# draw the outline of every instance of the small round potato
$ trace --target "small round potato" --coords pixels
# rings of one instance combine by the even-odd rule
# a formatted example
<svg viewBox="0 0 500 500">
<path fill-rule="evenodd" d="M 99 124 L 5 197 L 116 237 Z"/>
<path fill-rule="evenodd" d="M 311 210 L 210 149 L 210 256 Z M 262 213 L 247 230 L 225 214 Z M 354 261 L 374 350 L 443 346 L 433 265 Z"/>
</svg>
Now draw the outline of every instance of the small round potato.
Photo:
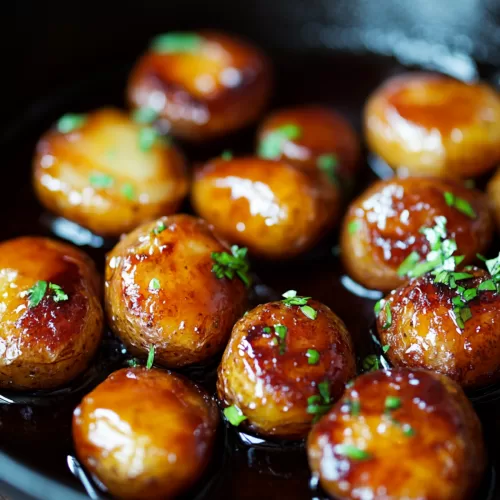
<svg viewBox="0 0 500 500">
<path fill-rule="evenodd" d="M 40 237 L 23 237 L 3 242 L 0 246 L 0 387 L 19 390 L 50 389 L 66 384 L 87 368 L 101 341 L 103 326 L 103 313 L 99 299 L 100 293 L 99 278 L 92 262 L 84 253 L 66 244 Z"/>
<path fill-rule="evenodd" d="M 435 283 L 436 279 L 430 274 L 413 280 L 394 291 L 382 302 L 377 320 L 377 329 L 382 344 L 389 346 L 387 356 L 393 365 L 411 368 L 421 368 L 447 375 L 465 388 L 479 388 L 500 380 L 500 295 L 494 290 L 481 288 L 481 284 L 490 280 L 491 276 L 484 270 L 476 268 L 466 268 L 466 272 L 471 278 L 457 280 L 455 289 L 444 283 Z"/>
<path fill-rule="evenodd" d="M 498 169 L 489 182 L 487 186 L 487 193 L 488 197 L 496 223 L 498 230 L 500 230 L 500 169 Z"/>
<path fill-rule="evenodd" d="M 196 172 L 192 191 L 192 203 L 198 214 L 214 226 L 219 234 L 229 241 L 248 247 L 251 253 L 260 257 L 271 259 L 279 259 L 293 257 L 311 248 L 334 224 L 338 216 L 340 199 L 338 188 L 321 177 L 315 172 L 306 172 L 284 162 L 250 157 L 227 160 L 215 159 Z"/>
<path fill-rule="evenodd" d="M 447 237 L 455 241 L 458 247 L 454 255 L 465 255 L 464 265 L 474 261 L 477 253 L 482 253 L 489 247 L 493 234 L 493 223 L 485 195 L 477 190 L 466 188 L 456 181 L 441 179 L 421 177 L 417 178 L 395 179 L 376 182 L 351 204 L 344 219 L 341 235 L 341 254 L 344 266 L 354 279 L 368 288 L 390 291 L 408 280 L 403 263 L 414 256 L 415 263 L 423 261 L 432 249 L 426 235 L 421 232 L 422 228 L 436 226 L 436 218 L 445 217 Z"/>
<path fill-rule="evenodd" d="M 177 149 L 161 140 L 152 127 L 136 123 L 124 112 L 114 109 L 103 109 L 84 115 L 64 115 L 55 128 L 47 132 L 39 141 L 34 160 L 34 186 L 41 203 L 53 212 L 77 223 L 100 235 L 113 237 L 129 231 L 144 222 L 177 211 L 188 190 L 188 180 L 184 159 Z"/>
<path fill-rule="evenodd" d="M 284 439 L 300 439 L 306 437 L 316 414 L 311 408 L 322 408 L 338 399 L 343 392 L 345 384 L 355 375 L 355 360 L 351 338 L 343 322 L 326 306 L 316 301 L 308 300 L 307 305 L 312 312 L 307 315 L 299 305 L 288 305 L 282 301 L 261 305 L 248 312 L 235 326 L 218 371 L 217 389 L 219 398 L 226 407 L 234 405 L 247 418 L 241 426 L 261 435 Z M 311 398 L 319 399 L 313 402 Z"/>
<path fill-rule="evenodd" d="M 494 90 L 483 84 L 468 84 L 440 74 L 424 73 L 409 73 L 391 78 L 372 94 L 365 107 L 364 118 L 365 133 L 369 147 L 401 175 L 429 175 L 437 177 L 465 178 L 478 176 L 496 166 L 500 160 L 500 98 Z"/>
<path fill-rule="evenodd" d="M 281 110 L 274 113 L 263 122 L 258 133 L 258 155 L 265 158 L 284 160 L 293 165 L 306 169 L 319 169 L 326 173 L 330 181 L 351 184 L 359 167 L 360 151 L 359 139 L 350 124 L 340 115 L 331 109 L 318 106 L 304 106 Z"/>
<path fill-rule="evenodd" d="M 228 248 L 217 239 L 204 221 L 188 215 L 175 215 L 141 226 L 121 240 L 107 256 L 105 292 L 105 304 L 110 326 L 134 355 L 145 357 L 153 344 L 155 348 L 157 362 L 168 367 L 178 367 L 207 360 L 225 347 L 233 326 L 243 313 L 246 305 L 246 290 L 242 281 L 235 275 L 233 279 L 223 278 L 219 279 L 213 271 L 214 261 L 211 253 L 229 252 Z"/>
<path fill-rule="evenodd" d="M 470 403 L 459 386 L 447 378 L 430 372 L 397 369 L 389 371 L 377 371 L 360 376 L 345 392 L 344 396 L 314 428 L 309 436 L 307 447 L 310 467 L 329 495 L 340 500 L 367 498 L 371 500 L 403 499 L 410 500 L 468 500 L 474 498 L 486 465 L 485 451 L 480 422 Z"/>
<path fill-rule="evenodd" d="M 73 419 L 73 437 L 77 456 L 84 466 L 102 482 L 114 497 L 125 499 L 145 499 L 172 498 L 190 488 L 203 473 L 210 459 L 219 420 L 217 407 L 207 394 L 185 378 L 170 372 L 155 369 L 129 368 L 115 372 L 83 399 L 80 405 L 75 409 Z"/>
<path fill-rule="evenodd" d="M 148 52 L 140 58 L 130 76 L 127 93 L 129 102 L 133 107 L 152 109 L 169 124 L 172 134 L 193 141 L 201 141 L 226 134 L 250 123 L 260 115 L 267 103 L 272 88 L 272 69 L 267 57 L 256 48 L 236 38 L 221 33 L 209 32 L 191 33 L 185 32 L 160 35 L 154 39 Z"/>
</svg>

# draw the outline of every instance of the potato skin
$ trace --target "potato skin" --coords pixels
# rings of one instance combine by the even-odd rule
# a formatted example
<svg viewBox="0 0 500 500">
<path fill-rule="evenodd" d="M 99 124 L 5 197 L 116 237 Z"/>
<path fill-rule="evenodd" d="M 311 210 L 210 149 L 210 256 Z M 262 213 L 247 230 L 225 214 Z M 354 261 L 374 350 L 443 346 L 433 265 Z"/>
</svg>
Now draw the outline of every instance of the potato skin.
<svg viewBox="0 0 500 500">
<path fill-rule="evenodd" d="M 234 324 L 243 313 L 246 305 L 246 288 L 239 279 L 218 279 L 212 271 L 213 263 L 210 253 L 229 251 L 213 234 L 210 226 L 200 219 L 187 215 L 175 215 L 141 226 L 121 240 L 107 256 L 105 279 L 105 305 L 110 327 L 134 355 L 146 357 L 152 343 L 156 350 L 155 361 L 167 367 L 176 367 L 203 362 L 224 348 Z M 161 221 L 167 228 L 158 234 L 153 232 Z M 159 289 L 151 289 L 151 279 L 159 280 Z"/>
<path fill-rule="evenodd" d="M 42 204 L 50 210 L 85 227 L 98 234 L 113 237 L 129 231 L 144 222 L 176 211 L 187 193 L 189 183 L 184 159 L 175 146 L 156 141 L 149 150 L 142 151 L 139 146 L 139 135 L 142 126 L 136 123 L 124 112 L 116 109 L 106 108 L 89 113 L 83 126 L 69 133 L 62 133 L 55 129 L 50 130 L 39 140 L 33 163 L 33 180 L 36 193 Z M 112 185 L 101 187 L 92 185 L 91 176 L 110 175 Z M 131 193 L 124 191 L 129 186 Z"/>
<path fill-rule="evenodd" d="M 353 386 L 346 389 L 343 397 L 325 417 L 313 428 L 308 440 L 309 464 L 314 474 L 319 475 L 322 487 L 331 495 L 340 500 L 367 498 L 375 500 L 398 499 L 417 500 L 465 500 L 473 497 L 485 468 L 485 451 L 479 419 L 460 387 L 447 378 L 430 372 L 397 369 L 389 371 L 378 371 L 365 374 L 356 379 Z M 335 447 L 341 444 L 351 444 L 371 455 L 367 460 L 356 460 L 339 454 Z M 384 409 L 387 396 L 401 399 L 399 409 L 389 412 Z M 349 401 L 360 401 L 360 415 L 352 415 L 349 410 Z M 405 424 L 415 431 L 413 436 L 404 435 Z"/>
<path fill-rule="evenodd" d="M 335 175 L 341 183 L 352 182 L 359 166 L 360 154 L 360 144 L 356 133 L 349 123 L 339 114 L 333 110 L 325 107 L 310 105 L 279 110 L 271 114 L 261 125 L 258 132 L 258 144 L 262 142 L 268 134 L 285 125 L 293 124 L 300 128 L 300 136 L 296 139 L 289 139 L 285 141 L 280 154 L 276 159 L 282 160 L 304 169 L 318 170 L 318 159 L 323 155 L 334 155 L 339 163 L 335 167 Z"/>
<path fill-rule="evenodd" d="M 483 84 L 467 84 L 443 75 L 430 73 L 407 73 L 389 79 L 371 95 L 365 107 L 364 116 L 365 135 L 370 149 L 380 156 L 392 167 L 405 175 L 430 175 L 438 177 L 465 178 L 478 176 L 488 171 L 500 161 L 500 98 L 494 90 Z"/>
<path fill-rule="evenodd" d="M 78 458 L 89 471 L 100 479 L 114 497 L 126 499 L 142 499 L 171 498 L 188 489 L 202 474 L 210 459 L 219 420 L 217 407 L 207 394 L 185 378 L 163 370 L 139 368 L 128 368 L 115 372 L 83 399 L 81 403 L 75 410 L 73 418 L 73 438 Z"/>
<path fill-rule="evenodd" d="M 269 259 L 283 259 L 295 256 L 311 248 L 334 224 L 338 216 L 340 199 L 338 189 L 322 177 L 313 172 L 305 172 L 284 162 L 249 157 L 226 160 L 216 158 L 196 171 L 192 189 L 192 203 L 196 212 L 215 227 L 217 232 L 229 241 L 249 248 L 250 252 L 257 256 Z"/>
<path fill-rule="evenodd" d="M 151 49 L 139 59 L 130 76 L 127 91 L 127 98 L 132 107 L 152 107 L 170 124 L 172 135 L 193 141 L 203 141 L 226 134 L 244 126 L 255 120 L 262 112 L 270 96 L 273 80 L 271 62 L 259 49 L 235 37 L 211 31 L 203 31 L 197 34 L 202 37 L 201 49 L 195 53 L 159 53 Z"/>
<path fill-rule="evenodd" d="M 344 219 L 341 232 L 341 257 L 347 271 L 358 282 L 369 288 L 389 291 L 406 282 L 408 278 L 398 276 L 397 272 L 400 265 L 412 251 L 417 251 L 423 258 L 430 250 L 426 236 L 418 231 L 423 227 L 432 227 L 436 226 L 435 217 L 445 216 L 448 236 L 456 241 L 458 248 L 455 254 L 465 256 L 464 265 L 474 261 L 477 253 L 482 253 L 489 247 L 493 234 L 493 224 L 486 197 L 478 190 L 466 188 L 458 182 L 451 180 L 421 177 L 403 179 L 391 179 L 374 183 L 359 197 L 351 203 Z M 447 191 L 468 202 L 478 217 L 472 218 L 460 212 L 456 207 L 447 205 L 444 195 Z"/>
<path fill-rule="evenodd" d="M 394 291 L 384 299 L 389 302 L 392 318 L 391 325 L 387 328 L 382 327 L 387 321 L 384 302 L 377 319 L 377 328 L 382 344 L 391 346 L 386 355 L 394 366 L 413 368 L 422 368 L 447 375 L 465 388 L 477 388 L 500 380 L 500 297 L 498 293 L 490 291 L 479 291 L 477 297 L 467 303 L 473 316 L 464 323 L 464 329 L 459 328 L 454 320 L 452 298 L 456 296 L 457 292 L 442 284 L 435 284 L 431 274 L 413 280 Z M 466 271 L 475 277 L 457 283 L 466 288 L 475 288 L 491 276 L 484 270 L 475 268 Z"/>
<path fill-rule="evenodd" d="M 326 306 L 310 299 L 307 304 L 318 312 L 316 319 L 312 320 L 304 315 L 297 306 L 288 306 L 279 301 L 261 305 L 250 311 L 236 323 L 219 368 L 217 387 L 218 395 L 224 406 L 236 405 L 247 418 L 241 426 L 261 435 L 284 439 L 300 439 L 306 436 L 311 427 L 314 416 L 307 413 L 308 397 L 319 394 L 317 384 L 329 380 L 332 401 L 338 400 L 344 389 L 345 383 L 355 376 L 355 359 L 351 338 L 343 322 Z M 280 347 L 272 342 L 276 335 L 273 328 L 275 324 L 287 326 L 285 353 L 280 354 Z M 317 365 L 308 363 L 307 349 L 315 349 L 320 355 Z M 271 333 L 264 332 L 264 327 L 270 327 Z"/>
<path fill-rule="evenodd" d="M 488 183 L 487 188 L 487 192 L 488 198 L 496 224 L 497 229 L 500 230 L 500 169 L 497 169 L 496 173 L 492 177 Z"/>
<path fill-rule="evenodd" d="M 66 244 L 40 237 L 22 237 L 0 243 L 0 388 L 21 390 L 50 389 L 66 384 L 87 368 L 101 341 L 103 326 L 103 313 L 99 299 L 100 294 L 99 279 L 93 263 L 84 253 Z M 68 300 L 55 302 L 49 290 L 37 306 L 29 308 L 27 292 L 38 280 L 58 284 L 68 296 Z"/>
</svg>

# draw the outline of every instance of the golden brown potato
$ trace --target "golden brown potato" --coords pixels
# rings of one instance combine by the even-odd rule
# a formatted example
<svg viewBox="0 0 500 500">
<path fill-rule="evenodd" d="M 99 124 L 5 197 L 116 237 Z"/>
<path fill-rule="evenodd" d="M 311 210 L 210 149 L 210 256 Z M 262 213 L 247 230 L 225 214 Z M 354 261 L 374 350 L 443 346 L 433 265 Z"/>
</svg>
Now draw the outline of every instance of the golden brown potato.
<svg viewBox="0 0 500 500">
<path fill-rule="evenodd" d="M 177 211 L 188 190 L 188 180 L 184 159 L 175 146 L 169 145 L 161 139 L 152 127 L 136 123 L 124 112 L 114 109 L 102 109 L 85 115 L 66 115 L 60 119 L 56 127 L 47 132 L 39 141 L 34 160 L 34 186 L 41 203 L 52 211 L 104 236 L 118 236 L 133 229 L 141 223 Z"/>
<path fill-rule="evenodd" d="M 496 223 L 498 229 L 500 230 L 500 170 L 499 168 L 490 180 L 487 186 L 487 193 L 488 197 Z"/>
<path fill-rule="evenodd" d="M 261 126 L 258 133 L 258 152 L 259 156 L 270 159 L 279 159 L 304 169 L 320 170 L 324 172 L 333 183 L 351 184 L 359 167 L 360 151 L 359 139 L 350 124 L 340 115 L 331 109 L 318 106 L 303 106 L 276 111 L 266 119 Z"/>
<path fill-rule="evenodd" d="M 139 59 L 129 79 L 127 94 L 130 105 L 137 108 L 151 108 L 170 124 L 172 134 L 189 140 L 200 141 L 223 135 L 248 124 L 256 119 L 266 106 L 272 88 L 272 69 L 267 57 L 256 48 L 234 37 L 220 33 L 204 31 L 199 33 L 167 33 L 154 39 L 148 52 Z"/>
<path fill-rule="evenodd" d="M 391 371 L 379 371 L 368 373 L 356 379 L 353 385 L 347 388 L 343 397 L 334 407 L 312 430 L 307 443 L 310 467 L 328 494 L 339 500 L 366 498 L 372 500 L 402 499 L 411 500 L 464 500 L 473 498 L 485 468 L 485 451 L 479 419 L 460 387 L 445 377 L 423 371 L 396 369 Z"/>
<path fill-rule="evenodd" d="M 234 324 L 243 313 L 246 305 L 246 288 L 236 274 L 233 279 L 220 278 L 212 271 L 216 262 L 212 257 L 212 253 L 229 252 L 228 248 L 217 239 L 204 221 L 188 215 L 175 215 L 141 226 L 121 240 L 107 256 L 105 292 L 105 305 L 111 328 L 134 355 L 146 356 L 151 344 L 155 346 L 157 363 L 170 367 L 176 367 L 203 362 L 224 348 Z"/>
<path fill-rule="evenodd" d="M 73 418 L 73 437 L 77 455 L 82 464 L 105 485 L 114 497 L 126 499 L 145 499 L 172 498 L 190 488 L 202 474 L 210 459 L 219 418 L 216 405 L 207 394 L 185 378 L 167 371 L 141 368 L 129 368 L 115 372 L 83 399 L 81 403 L 75 410 Z"/>
<path fill-rule="evenodd" d="M 409 259 L 415 263 L 424 261 L 431 251 L 431 245 L 426 235 L 421 232 L 422 228 L 437 226 L 436 218 L 444 217 L 447 238 L 455 241 L 458 247 L 454 254 L 465 256 L 464 265 L 474 261 L 476 254 L 484 252 L 490 244 L 493 233 L 493 224 L 486 197 L 479 191 L 467 188 L 452 180 L 421 177 L 417 178 L 395 179 L 376 182 L 351 204 L 344 219 L 341 235 L 341 254 L 344 266 L 355 280 L 369 288 L 387 291 L 395 288 L 408 280 L 408 272 L 403 272 Z"/>
<path fill-rule="evenodd" d="M 198 214 L 214 226 L 219 234 L 231 242 L 248 247 L 253 254 L 270 259 L 279 259 L 293 257 L 311 248 L 334 224 L 338 216 L 339 206 L 339 193 L 338 188 L 313 172 L 305 172 L 284 162 L 249 157 L 228 160 L 214 159 L 196 172 L 192 190 L 192 203 Z"/>
<path fill-rule="evenodd" d="M 285 439 L 299 439 L 305 437 L 310 429 L 312 420 L 341 396 L 345 385 L 355 374 L 355 360 L 351 338 L 344 324 L 327 306 L 312 300 L 301 300 L 310 309 L 302 310 L 302 306 L 288 304 L 284 301 L 263 304 L 248 312 L 235 326 L 218 371 L 217 389 L 219 398 L 225 407 L 233 406 L 246 417 L 243 426 L 261 435 Z"/>
<path fill-rule="evenodd" d="M 66 384 L 86 369 L 101 341 L 103 326 L 103 313 L 99 299 L 100 291 L 99 278 L 92 262 L 84 253 L 66 244 L 40 237 L 23 237 L 0 243 L 0 387 L 24 390 L 53 388 Z"/>
<path fill-rule="evenodd" d="M 500 98 L 495 91 L 484 84 L 468 84 L 440 74 L 424 73 L 409 73 L 391 78 L 372 94 L 367 102 L 364 113 L 365 133 L 369 147 L 402 175 L 427 175 L 443 177 L 462 178 L 479 176 L 498 164 L 500 160 Z"/>
<path fill-rule="evenodd" d="M 477 388 L 500 380 L 500 295 L 494 290 L 488 289 L 491 284 L 491 276 L 486 271 L 476 268 L 466 268 L 465 272 L 470 278 L 457 279 L 455 284 L 437 283 L 440 279 L 429 274 L 413 280 L 394 291 L 381 302 L 377 322 L 377 329 L 382 344 L 390 347 L 386 355 L 394 366 L 402 366 L 410 368 L 422 368 L 445 374 L 466 388 Z M 458 273 L 448 273 L 456 277 Z"/>
</svg>

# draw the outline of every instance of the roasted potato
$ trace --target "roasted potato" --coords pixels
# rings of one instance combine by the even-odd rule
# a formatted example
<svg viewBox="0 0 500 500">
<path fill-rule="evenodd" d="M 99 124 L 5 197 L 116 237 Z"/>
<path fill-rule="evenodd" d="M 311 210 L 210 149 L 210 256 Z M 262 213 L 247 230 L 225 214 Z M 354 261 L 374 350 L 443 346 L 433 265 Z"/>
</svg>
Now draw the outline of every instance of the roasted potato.
<svg viewBox="0 0 500 500">
<path fill-rule="evenodd" d="M 210 226 L 200 219 L 186 215 L 174 215 L 141 226 L 121 240 L 107 256 L 105 279 L 105 304 L 110 327 L 134 355 L 145 357 L 152 344 L 156 348 L 156 362 L 168 367 L 176 367 L 203 362 L 225 347 L 233 326 L 246 309 L 246 287 L 236 274 L 233 279 L 218 276 L 213 270 L 216 263 L 213 253 L 229 252 L 228 248 L 215 237 Z"/>
<path fill-rule="evenodd" d="M 326 174 L 331 182 L 351 185 L 359 166 L 360 154 L 359 139 L 350 124 L 339 114 L 328 108 L 317 106 L 301 106 L 303 107 L 289 108 L 275 112 L 266 119 L 261 126 L 258 133 L 258 144 L 257 148 L 259 156 L 270 159 L 279 159 L 304 169 L 320 170 Z"/>
<path fill-rule="evenodd" d="M 293 257 L 311 248 L 334 224 L 338 216 L 340 199 L 338 188 L 314 172 L 305 172 L 284 162 L 250 157 L 226 160 L 219 158 L 213 160 L 199 169 L 195 174 L 192 191 L 192 203 L 196 212 L 202 217 L 215 226 L 217 232 L 229 241 L 248 247 L 251 253 L 260 257 L 271 259 L 279 259 Z"/>
<path fill-rule="evenodd" d="M 402 499 L 435 500 L 464 500 L 474 498 L 486 464 L 485 451 L 479 419 L 460 387 L 446 377 L 428 372 L 397 369 L 389 371 L 377 371 L 360 376 L 345 392 L 343 397 L 334 407 L 313 429 L 309 436 L 307 446 L 310 467 L 328 494 L 339 500 L 368 498 L 372 500 Z"/>
<path fill-rule="evenodd" d="M 167 371 L 141 368 L 129 368 L 115 372 L 83 399 L 80 405 L 75 409 L 73 419 L 73 437 L 77 456 L 84 466 L 104 484 L 114 497 L 126 499 L 143 499 L 172 498 L 190 488 L 202 474 L 210 460 L 219 419 L 217 407 L 207 394 L 185 378 Z"/>
<path fill-rule="evenodd" d="M 465 388 L 478 388 L 500 380 L 500 297 L 492 284 L 490 275 L 484 270 L 476 268 L 466 268 L 465 273 L 471 277 L 456 279 L 454 283 L 445 283 L 452 276 L 456 278 L 464 273 L 448 272 L 448 278 L 443 279 L 429 274 L 413 280 L 389 294 L 380 304 L 380 311 L 377 318 L 377 330 L 382 344 L 389 346 L 387 356 L 393 365 L 411 368 L 422 368 L 447 375 Z"/>
<path fill-rule="evenodd" d="M 499 168 L 492 177 L 489 182 L 487 186 L 487 193 L 488 197 L 496 223 L 498 231 L 500 228 L 500 170 Z"/>
<path fill-rule="evenodd" d="M 467 188 L 453 180 L 420 177 L 419 178 L 393 179 L 376 182 L 351 204 L 344 219 L 341 234 L 341 257 L 346 270 L 357 281 L 368 288 L 389 291 L 407 281 L 412 259 L 414 264 L 424 260 L 433 249 L 423 229 L 436 226 L 440 218 L 445 218 L 443 225 L 449 239 L 456 241 L 457 247 L 455 254 L 465 256 L 463 263 L 468 264 L 476 258 L 476 254 L 484 252 L 492 241 L 493 223 L 485 195 L 477 190 Z"/>
<path fill-rule="evenodd" d="M 50 389 L 66 384 L 87 368 L 101 341 L 103 326 L 103 313 L 99 299 L 100 293 L 99 278 L 92 262 L 84 253 L 66 244 L 40 237 L 22 237 L 0 243 L 0 387 L 19 390 Z"/>
<path fill-rule="evenodd" d="M 34 186 L 41 203 L 50 210 L 85 227 L 98 234 L 113 237 L 129 231 L 146 221 L 175 212 L 179 207 L 188 190 L 188 180 L 184 159 L 175 146 L 167 144 L 151 126 L 136 123 L 124 112 L 114 109 L 103 109 L 84 115 L 64 115 L 55 127 L 42 136 L 37 146 L 33 166 Z"/>
<path fill-rule="evenodd" d="M 355 376 L 355 360 L 351 338 L 343 322 L 326 306 L 316 301 L 296 297 L 291 305 L 288 300 L 261 305 L 250 311 L 235 325 L 218 371 L 217 389 L 219 398 L 225 407 L 235 407 L 234 411 L 247 417 L 241 426 L 260 435 L 284 439 L 300 439 L 306 436 L 316 415 L 332 402 L 338 399 L 344 390 L 345 383 Z M 296 302 L 303 302 L 304 306 L 292 305 Z"/>
<path fill-rule="evenodd" d="M 407 73 L 389 79 L 371 95 L 367 102 L 364 113 L 365 134 L 369 147 L 401 175 L 428 175 L 439 177 L 463 178 L 479 176 L 497 165 L 500 160 L 500 98 L 496 92 L 485 84 L 478 83 L 470 84 L 458 81 L 444 75 L 428 73 Z"/>
<path fill-rule="evenodd" d="M 127 95 L 130 105 L 136 108 L 148 108 L 154 110 L 160 118 L 167 121 L 173 135 L 194 141 L 201 141 L 226 134 L 255 120 L 266 106 L 272 88 L 272 71 L 270 62 L 260 50 L 237 38 L 220 33 L 204 31 L 199 33 L 167 33 L 154 39 L 148 51 L 140 58 L 132 72 L 128 84 Z"/>
</svg>

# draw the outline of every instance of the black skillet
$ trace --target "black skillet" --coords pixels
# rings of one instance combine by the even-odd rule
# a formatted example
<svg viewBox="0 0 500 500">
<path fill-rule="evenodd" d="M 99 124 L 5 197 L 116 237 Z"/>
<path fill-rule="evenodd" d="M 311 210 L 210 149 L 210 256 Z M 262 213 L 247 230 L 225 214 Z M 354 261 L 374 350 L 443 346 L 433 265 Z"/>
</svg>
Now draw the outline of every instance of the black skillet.
<svg viewBox="0 0 500 500">
<path fill-rule="evenodd" d="M 83 111 L 108 104 L 122 105 L 127 72 L 152 35 L 170 30 L 212 28 L 238 33 L 261 45 L 274 58 L 278 78 L 272 107 L 315 102 L 333 105 L 360 130 L 361 108 L 366 97 L 382 80 L 409 67 L 433 68 L 467 81 L 481 77 L 496 86 L 500 81 L 495 69 L 500 63 L 500 2 L 496 0 L 311 0 L 149 0 L 112 2 L 16 0 L 0 7 L 0 40 L 2 48 L 0 135 L 0 149 L 5 188 L 0 199 L 1 218 L 0 239 L 29 234 L 49 235 L 62 229 L 39 207 L 30 185 L 30 162 L 37 137 L 66 111 Z M 64 500 L 105 497 L 74 462 L 69 425 L 72 408 L 91 386 L 125 361 L 119 345 L 109 338 L 91 372 L 64 391 L 48 395 L 6 395 L 18 403 L 0 402 L 0 493 L 10 498 Z M 221 432 L 220 443 L 209 473 L 186 498 L 249 499 L 283 498 L 298 499 L 320 498 L 322 494 L 311 485 L 303 447 L 297 446 L 280 447 L 252 441 L 231 431 Z M 363 358 L 372 348 L 369 332 L 376 295 L 361 298 L 346 278 L 335 254 L 336 235 L 331 235 L 316 250 L 290 264 L 273 267 L 254 263 L 261 281 L 275 291 L 294 289 L 323 301 L 344 319 L 356 342 L 358 357 Z M 475 403 L 484 427 L 491 463 L 478 500 L 500 498 L 500 485 L 495 484 L 495 466 L 499 464 L 500 405 L 493 401 Z M 202 161 L 228 147 L 239 154 L 252 151 L 255 131 L 254 127 L 215 143 L 197 148 L 182 145 L 190 161 Z M 96 248 L 102 243 L 94 237 L 83 248 L 93 256 L 102 270 L 104 249 Z M 376 177 L 366 164 L 356 186 L 358 192 Z M 194 371 L 189 375 L 209 386 L 213 380 L 211 369 Z M 72 239 L 82 244 L 87 234 L 81 234 Z M 255 299 L 264 301 L 268 292 Z"/>
</svg>

